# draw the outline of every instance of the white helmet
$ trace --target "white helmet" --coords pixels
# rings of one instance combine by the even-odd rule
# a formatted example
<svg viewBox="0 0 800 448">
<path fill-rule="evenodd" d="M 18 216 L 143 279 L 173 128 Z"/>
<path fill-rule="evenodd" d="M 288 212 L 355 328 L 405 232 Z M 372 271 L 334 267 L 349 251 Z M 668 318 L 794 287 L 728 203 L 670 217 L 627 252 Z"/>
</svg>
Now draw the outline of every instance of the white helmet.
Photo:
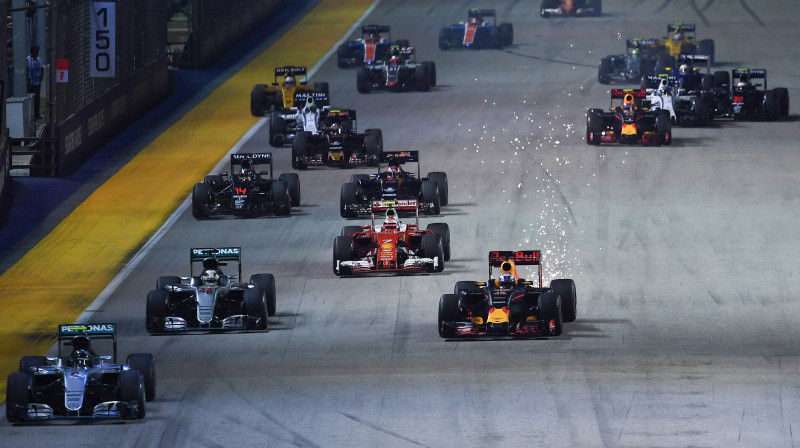
<svg viewBox="0 0 800 448">
<path fill-rule="evenodd" d="M 214 286 L 218 285 L 219 281 L 219 276 L 216 270 L 209 269 L 205 271 L 201 277 L 202 283 L 207 286 Z"/>
<path fill-rule="evenodd" d="M 284 80 L 284 86 L 289 87 L 291 87 L 295 85 L 295 79 L 293 76 L 289 75 L 287 75 Z"/>
<path fill-rule="evenodd" d="M 386 213 L 386 217 L 384 223 L 384 230 L 398 230 L 398 221 L 396 215 L 396 211 L 393 209 L 388 209 Z"/>
<path fill-rule="evenodd" d="M 681 64 L 679 68 L 679 73 L 682 74 L 686 74 L 690 72 L 689 66 L 686 64 Z"/>
</svg>

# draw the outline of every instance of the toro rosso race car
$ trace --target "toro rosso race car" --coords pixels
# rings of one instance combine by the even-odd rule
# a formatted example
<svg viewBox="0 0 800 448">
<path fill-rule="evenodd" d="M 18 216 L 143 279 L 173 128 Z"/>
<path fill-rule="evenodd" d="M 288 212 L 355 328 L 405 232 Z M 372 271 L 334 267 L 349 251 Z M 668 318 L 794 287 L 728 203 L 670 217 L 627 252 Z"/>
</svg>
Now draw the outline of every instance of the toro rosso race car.
<svg viewBox="0 0 800 448">
<path fill-rule="evenodd" d="M 772 121 L 789 116 L 789 103 L 788 88 L 780 88 L 767 89 L 767 69 L 749 69 L 734 69 L 730 72 L 715 72 L 716 86 L 714 96 L 716 100 L 716 117 L 749 120 L 765 120 Z M 763 85 L 755 82 L 763 78 Z"/>
<path fill-rule="evenodd" d="M 217 248 L 191 248 L 190 253 L 190 273 L 189 277 L 165 276 L 157 278 L 156 289 L 147 293 L 146 316 L 146 329 L 150 334 L 190 331 L 267 330 L 267 317 L 275 315 L 276 309 L 275 283 L 273 274 L 253 274 L 248 283 L 237 282 L 242 276 L 240 247 L 221 247 Z M 239 275 L 226 275 L 221 268 L 227 266 L 227 262 L 236 262 Z M 199 272 L 195 272 L 195 265 L 201 265 Z"/>
<path fill-rule="evenodd" d="M 439 335 L 443 338 L 477 337 L 485 336 L 542 337 L 562 335 L 564 322 L 571 322 L 576 319 L 577 307 L 576 289 L 573 279 L 552 280 L 549 287 L 542 287 L 541 251 L 536 250 L 515 251 L 489 251 L 489 281 L 459 281 L 455 285 L 453 294 L 445 294 L 440 297 L 438 316 Z M 538 275 L 529 281 L 521 277 L 517 268 L 526 265 L 538 266 Z M 492 275 L 494 268 L 500 268 L 500 274 L 496 279 Z"/>
<path fill-rule="evenodd" d="M 491 48 L 500 49 L 513 44 L 513 26 L 509 23 L 502 23 L 498 26 L 496 22 L 496 11 L 492 9 L 469 9 L 467 21 L 458 23 L 442 28 L 439 35 L 439 47 L 442 51 L 457 48 L 486 49 Z M 492 18 L 491 22 L 487 22 L 486 18 Z"/>
<path fill-rule="evenodd" d="M 314 83 L 313 87 L 307 86 L 307 67 L 284 66 L 275 69 L 275 80 L 271 86 L 263 84 L 254 85 L 251 95 L 251 115 L 260 117 L 269 114 L 270 119 L 269 130 L 269 141 L 271 146 L 278 147 L 291 142 L 297 131 L 302 130 L 300 111 L 306 104 L 308 97 L 312 97 L 318 107 L 327 107 L 329 103 L 329 89 L 327 81 Z"/>
<path fill-rule="evenodd" d="M 359 67 L 357 73 L 357 92 L 362 93 L 368 93 L 375 90 L 382 90 L 398 92 L 415 90 L 426 91 L 437 84 L 435 63 L 431 61 L 425 61 L 421 63 L 416 63 L 415 47 L 405 47 L 393 46 L 389 58 L 371 65 Z"/>
<path fill-rule="evenodd" d="M 611 89 L 611 95 L 612 107 L 607 111 L 600 109 L 591 109 L 587 110 L 586 133 L 586 143 L 593 145 L 604 143 L 670 145 L 672 141 L 671 119 L 669 111 L 663 110 L 649 111 L 642 100 L 646 98 L 647 94 L 645 89 Z M 614 99 L 623 99 L 621 107 L 614 105 Z"/>
<path fill-rule="evenodd" d="M 378 166 L 378 173 L 373 175 L 357 174 L 351 176 L 350 181 L 342 185 L 340 195 L 340 213 L 342 217 L 348 218 L 371 214 L 373 202 L 409 199 L 415 199 L 421 214 L 436 215 L 440 214 L 441 206 L 448 204 L 448 184 L 446 172 L 431 172 L 424 178 L 419 177 L 419 151 L 382 152 Z M 409 162 L 417 162 L 417 174 L 402 169 L 402 165 Z M 387 167 L 385 171 L 381 171 L 383 166 Z"/>
<path fill-rule="evenodd" d="M 376 166 L 383 148 L 382 133 L 381 129 L 368 129 L 363 133 L 357 132 L 356 110 L 350 109 L 335 109 L 321 110 L 307 107 L 303 109 L 304 130 L 297 133 L 292 145 L 292 166 L 296 169 L 304 169 L 310 166 L 329 166 L 345 168 L 365 165 Z"/>
<path fill-rule="evenodd" d="M 540 16 L 546 18 L 553 16 L 600 16 L 602 13 L 602 0 L 541 0 Z"/>
<path fill-rule="evenodd" d="M 300 185 L 298 173 L 285 173 L 280 175 L 278 179 L 273 178 L 272 153 L 239 153 L 231 155 L 231 166 L 230 173 L 226 172 L 206 176 L 203 182 L 195 184 L 192 194 L 192 214 L 197 219 L 203 219 L 215 215 L 231 215 L 239 217 L 250 217 L 273 213 L 277 215 L 290 215 L 292 206 L 300 205 Z"/>
<path fill-rule="evenodd" d="M 25 356 L 20 359 L 19 371 L 9 374 L 6 392 L 6 417 L 11 422 L 21 422 L 60 419 L 140 419 L 146 416 L 145 402 L 156 398 L 156 379 L 153 355 L 146 353 L 130 354 L 124 364 L 117 364 L 116 323 L 98 323 L 94 324 L 59 324 L 58 337 L 58 353 L 57 357 Z"/>
<path fill-rule="evenodd" d="M 367 226 L 347 226 L 342 229 L 341 235 L 335 238 L 333 249 L 333 269 L 336 276 L 369 273 L 396 273 L 441 272 L 444 268 L 444 264 L 450 257 L 450 232 L 447 223 L 430 223 L 425 230 L 420 229 L 417 215 L 414 224 L 407 224 L 400 221 L 399 216 L 400 212 L 417 214 L 418 208 L 416 200 L 399 200 L 395 201 L 375 201 L 372 205 L 372 224 Z M 375 214 L 385 212 L 384 222 L 376 224 Z"/>
<path fill-rule="evenodd" d="M 353 66 L 371 65 L 388 59 L 390 55 L 390 50 L 393 45 L 401 47 L 409 47 L 409 41 L 405 39 L 400 39 L 396 41 L 392 41 L 390 33 L 391 28 L 387 25 L 366 25 L 362 27 L 362 38 L 342 44 L 337 48 L 337 65 L 341 68 L 347 68 Z M 381 34 L 388 34 L 387 38 Z"/>
</svg>

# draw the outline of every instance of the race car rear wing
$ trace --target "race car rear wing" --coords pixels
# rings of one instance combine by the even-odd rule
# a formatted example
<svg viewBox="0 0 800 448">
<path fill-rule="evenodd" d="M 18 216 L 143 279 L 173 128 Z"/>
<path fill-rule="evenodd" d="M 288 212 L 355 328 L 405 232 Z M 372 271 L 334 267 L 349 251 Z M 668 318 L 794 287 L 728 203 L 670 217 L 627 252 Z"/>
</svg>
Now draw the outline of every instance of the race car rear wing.
<svg viewBox="0 0 800 448">
<path fill-rule="evenodd" d="M 267 165 L 269 168 L 269 175 L 272 176 L 272 153 L 266 152 L 268 153 L 237 153 L 231 154 L 231 175 L 237 171 L 237 167 L 242 165 L 245 160 L 249 161 L 252 169 L 259 165 Z"/>
<path fill-rule="evenodd" d="M 473 8 L 468 11 L 468 18 L 477 17 L 496 17 L 496 9 L 483 9 Z"/>
<path fill-rule="evenodd" d="M 325 128 L 329 128 L 334 124 L 339 124 L 343 129 L 351 131 L 357 131 L 357 117 L 356 110 L 352 109 L 328 109 L 321 111 L 319 119 L 320 127 Z"/>
<path fill-rule="evenodd" d="M 388 25 L 363 25 L 362 28 L 362 36 L 373 34 L 390 33 L 391 27 Z"/>
<path fill-rule="evenodd" d="M 657 40 L 653 39 L 640 39 L 628 39 L 626 42 L 626 48 L 630 50 L 631 49 L 640 48 L 638 49 L 647 48 L 653 48 L 657 46 Z"/>
<path fill-rule="evenodd" d="M 276 86 L 279 78 L 291 73 L 295 77 L 298 84 L 303 84 L 303 85 L 307 83 L 307 68 L 303 66 L 285 66 L 281 67 L 276 67 L 274 73 Z M 300 76 L 304 77 L 301 79 L 297 78 Z"/>
<path fill-rule="evenodd" d="M 399 199 L 397 200 L 384 200 L 372 201 L 371 208 L 373 213 L 378 212 L 385 211 L 392 208 L 398 211 L 411 212 L 418 212 L 418 201 L 415 199 Z"/>
<path fill-rule="evenodd" d="M 492 268 L 501 268 L 504 262 L 512 261 L 516 266 L 527 265 L 538 265 L 538 272 L 539 288 L 542 284 L 541 251 L 539 250 L 522 250 L 520 251 L 490 251 L 488 256 L 489 264 L 489 277 L 492 278 Z"/>
<path fill-rule="evenodd" d="M 667 33 L 673 33 L 679 29 L 684 32 L 695 33 L 697 27 L 693 24 L 674 23 L 667 25 Z"/>
<path fill-rule="evenodd" d="M 741 76 L 746 74 L 750 79 L 764 79 L 764 85 L 763 87 L 766 91 L 767 87 L 767 74 L 766 69 L 758 69 L 751 68 L 747 69 L 731 69 L 731 81 L 732 83 L 738 80 Z"/>
<path fill-rule="evenodd" d="M 190 248 L 190 276 L 194 276 L 194 265 L 198 263 L 204 264 L 205 260 L 210 259 L 216 260 L 218 266 L 227 266 L 226 261 L 233 261 L 237 263 L 239 278 L 241 278 L 241 247 L 221 247 L 217 248 Z"/>
<path fill-rule="evenodd" d="M 711 60 L 710 55 L 698 54 L 682 54 L 684 53 L 678 55 L 677 60 L 678 65 L 685 63 L 692 65 L 698 62 L 705 63 L 707 69 L 705 73 L 710 73 L 711 67 Z"/>
<path fill-rule="evenodd" d="M 412 162 L 416 162 L 418 168 L 417 175 L 419 178 L 419 151 L 413 150 L 414 151 L 400 151 L 382 152 L 379 158 L 378 170 L 380 174 L 381 168 L 381 164 L 385 164 L 394 158 L 398 159 L 401 164 Z"/>
<path fill-rule="evenodd" d="M 72 341 L 75 336 L 86 336 L 91 340 L 112 340 L 112 356 L 103 356 L 103 358 L 116 362 L 117 347 L 116 328 L 116 323 L 95 323 L 91 324 L 62 324 L 58 326 L 58 357 L 68 356 L 68 353 L 63 353 L 72 346 Z"/>
<path fill-rule="evenodd" d="M 673 86 L 677 85 L 678 78 L 674 75 L 662 74 L 657 75 L 646 75 L 644 79 L 645 86 L 646 90 L 650 89 L 654 89 L 659 87 L 662 79 L 666 79 L 669 86 Z"/>
<path fill-rule="evenodd" d="M 311 92 L 303 91 L 295 91 L 293 101 L 294 101 L 293 106 L 299 109 L 305 108 L 308 96 L 313 97 L 315 105 L 320 108 L 330 105 L 329 97 L 327 92 L 321 92 L 315 91 Z"/>
<path fill-rule="evenodd" d="M 633 96 L 634 100 L 637 104 L 641 104 L 641 100 L 647 98 L 647 93 L 646 89 L 611 89 L 610 94 L 611 98 L 612 107 L 615 99 L 622 99 L 629 94 Z"/>
</svg>

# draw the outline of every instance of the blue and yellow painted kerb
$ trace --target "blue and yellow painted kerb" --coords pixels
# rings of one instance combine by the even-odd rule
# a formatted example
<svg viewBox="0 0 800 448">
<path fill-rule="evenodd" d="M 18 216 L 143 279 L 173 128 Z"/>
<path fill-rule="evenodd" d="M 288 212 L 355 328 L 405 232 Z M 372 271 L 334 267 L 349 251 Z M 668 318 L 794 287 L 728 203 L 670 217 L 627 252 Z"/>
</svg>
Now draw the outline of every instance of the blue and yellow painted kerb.
<svg viewBox="0 0 800 448">
<path fill-rule="evenodd" d="M 96 298 L 141 245 L 162 225 L 187 196 L 195 182 L 209 172 L 257 121 L 249 112 L 250 93 L 254 84 L 271 82 L 274 67 L 289 64 L 314 66 L 376 0 L 322 0 L 299 23 L 212 93 L 156 139 L 85 200 L 51 232 L 0 277 L 0 306 L 3 323 L 0 327 L 0 401 L 5 399 L 5 378 L 18 368 L 19 358 L 24 355 L 44 354 L 55 341 L 55 325 L 74 321 Z M 170 172 L 169 184 L 157 182 L 152 174 L 161 172 L 165 166 L 182 166 L 181 170 Z"/>
</svg>

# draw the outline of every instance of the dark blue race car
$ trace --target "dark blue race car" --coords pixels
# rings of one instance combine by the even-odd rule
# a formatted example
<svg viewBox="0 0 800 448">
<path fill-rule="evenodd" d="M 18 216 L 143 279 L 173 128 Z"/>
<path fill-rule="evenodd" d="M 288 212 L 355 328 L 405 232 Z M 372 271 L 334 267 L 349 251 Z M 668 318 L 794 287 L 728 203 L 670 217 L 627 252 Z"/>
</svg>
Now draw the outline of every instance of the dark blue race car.
<svg viewBox="0 0 800 448">
<path fill-rule="evenodd" d="M 439 49 L 444 50 L 455 48 L 465 48 L 484 49 L 491 48 L 500 49 L 513 44 L 513 26 L 509 23 L 496 24 L 496 13 L 494 9 L 469 9 L 467 22 L 461 22 L 441 29 L 439 36 Z M 486 18 L 492 18 L 490 23 Z"/>
<path fill-rule="evenodd" d="M 366 25 L 362 27 L 362 38 L 344 43 L 339 46 L 337 50 L 337 65 L 341 68 L 346 68 L 354 66 L 367 66 L 384 62 L 389 58 L 392 45 L 396 45 L 400 47 L 408 47 L 410 42 L 406 39 L 400 39 L 393 42 L 390 33 L 390 26 L 386 25 Z"/>
</svg>

